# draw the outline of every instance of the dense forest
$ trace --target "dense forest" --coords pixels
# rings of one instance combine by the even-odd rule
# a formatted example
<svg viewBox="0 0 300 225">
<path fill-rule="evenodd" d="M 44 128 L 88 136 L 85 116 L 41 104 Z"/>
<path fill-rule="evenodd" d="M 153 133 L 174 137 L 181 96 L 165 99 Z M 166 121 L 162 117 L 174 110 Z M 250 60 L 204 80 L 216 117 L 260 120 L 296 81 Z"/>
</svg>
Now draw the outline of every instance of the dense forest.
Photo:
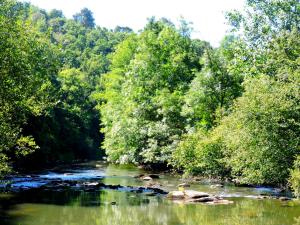
<svg viewBox="0 0 300 225">
<path fill-rule="evenodd" d="M 178 27 L 166 18 L 150 18 L 142 30 L 135 32 L 128 27 L 117 27 L 113 30 L 96 26 L 91 10 L 85 8 L 68 20 L 59 9 L 47 12 L 32 5 L 11 0 L 0 0 L 0 173 L 5 174 L 13 168 L 32 167 L 36 168 L 53 163 L 95 158 L 106 155 L 111 163 L 131 163 L 162 168 L 170 168 L 191 175 L 228 179 L 240 184 L 266 184 L 292 188 L 297 197 L 300 193 L 300 0 L 247 0 L 243 11 L 233 11 L 225 14 L 232 29 L 216 49 L 207 42 L 191 38 L 192 29 L 187 21 L 182 19 Z"/>
</svg>

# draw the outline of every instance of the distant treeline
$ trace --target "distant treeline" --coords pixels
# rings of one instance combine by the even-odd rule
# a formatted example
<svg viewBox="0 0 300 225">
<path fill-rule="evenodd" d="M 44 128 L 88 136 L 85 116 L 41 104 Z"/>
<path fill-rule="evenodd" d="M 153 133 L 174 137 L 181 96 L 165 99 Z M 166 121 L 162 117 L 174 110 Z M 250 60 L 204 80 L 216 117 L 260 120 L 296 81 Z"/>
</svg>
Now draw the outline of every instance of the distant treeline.
<svg viewBox="0 0 300 225">
<path fill-rule="evenodd" d="M 0 163 L 2 172 L 7 171 L 12 162 L 19 166 L 30 164 L 40 166 L 46 163 L 79 159 L 90 159 L 105 153 L 99 148 L 104 149 L 110 162 L 170 167 L 191 174 L 230 179 L 241 184 L 268 184 L 292 187 L 297 196 L 300 189 L 300 0 L 259 0 L 247 0 L 244 10 L 228 12 L 226 16 L 233 29 L 223 40 L 218 48 L 212 48 L 208 42 L 190 38 L 192 29 L 183 18 L 178 28 L 168 19 L 150 18 L 144 29 L 137 33 L 126 27 L 117 27 L 113 30 L 95 26 L 92 12 L 85 8 L 68 20 L 60 10 L 45 11 L 26 3 L 5 0 L 0 3 Z"/>
</svg>

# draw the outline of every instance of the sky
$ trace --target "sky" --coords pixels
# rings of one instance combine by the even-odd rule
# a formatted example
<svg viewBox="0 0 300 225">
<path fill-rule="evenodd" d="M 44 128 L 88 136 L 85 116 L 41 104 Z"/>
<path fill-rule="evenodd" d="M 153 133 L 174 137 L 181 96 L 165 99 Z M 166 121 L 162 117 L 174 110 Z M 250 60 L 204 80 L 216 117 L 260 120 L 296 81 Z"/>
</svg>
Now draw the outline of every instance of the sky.
<svg viewBox="0 0 300 225">
<path fill-rule="evenodd" d="M 147 18 L 154 16 L 157 18 L 164 17 L 170 20 L 176 24 L 181 16 L 185 18 L 187 21 L 192 22 L 194 30 L 192 36 L 193 38 L 197 38 L 208 41 L 214 46 L 217 46 L 224 36 L 229 27 L 226 23 L 226 21 L 224 13 L 229 10 L 236 9 L 242 9 L 244 4 L 244 0 L 23 0 L 44 9 L 49 10 L 56 8 L 62 10 L 64 14 L 67 18 L 72 18 L 73 15 L 85 7 L 89 8 L 93 13 L 96 24 L 102 27 L 113 28 L 118 25 L 131 27 L 133 30 L 137 31 L 143 28 L 147 21 Z"/>
</svg>

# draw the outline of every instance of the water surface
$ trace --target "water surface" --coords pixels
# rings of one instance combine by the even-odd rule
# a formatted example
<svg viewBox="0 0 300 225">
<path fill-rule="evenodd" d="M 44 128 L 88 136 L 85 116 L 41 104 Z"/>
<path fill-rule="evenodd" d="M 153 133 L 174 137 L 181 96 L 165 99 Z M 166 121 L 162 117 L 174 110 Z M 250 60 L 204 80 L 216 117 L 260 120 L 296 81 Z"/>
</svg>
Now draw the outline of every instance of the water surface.
<svg viewBox="0 0 300 225">
<path fill-rule="evenodd" d="M 198 190 L 222 196 L 235 202 L 230 205 L 185 204 L 172 202 L 163 195 L 149 196 L 145 193 L 133 193 L 125 189 L 113 190 L 106 189 L 94 192 L 76 191 L 72 190 L 46 191 L 30 188 L 43 185 L 43 180 L 59 179 L 64 180 L 97 179 L 106 184 L 120 184 L 124 186 L 140 186 L 152 184 L 160 184 L 162 188 L 169 191 L 177 189 L 177 185 L 182 182 L 179 176 L 173 176 L 166 174 L 160 175 L 160 179 L 155 179 L 148 182 L 133 177 L 146 172 L 135 167 L 110 165 L 97 162 L 63 171 L 50 171 L 30 177 L 22 177 L 14 178 L 11 185 L 17 187 L 23 187 L 25 191 L 14 193 L 0 193 L 0 224 L 23 225 L 91 225 L 95 224 L 127 225 L 131 224 L 138 225 L 184 225 L 213 224 L 217 225 L 226 224 L 268 224 L 272 225 L 293 224 L 300 224 L 300 204 L 296 201 L 283 202 L 277 199 L 258 199 L 254 197 L 263 193 L 276 194 L 276 189 L 266 188 L 245 188 L 228 185 L 222 188 L 214 188 L 209 184 L 193 183 L 189 189 Z"/>
</svg>

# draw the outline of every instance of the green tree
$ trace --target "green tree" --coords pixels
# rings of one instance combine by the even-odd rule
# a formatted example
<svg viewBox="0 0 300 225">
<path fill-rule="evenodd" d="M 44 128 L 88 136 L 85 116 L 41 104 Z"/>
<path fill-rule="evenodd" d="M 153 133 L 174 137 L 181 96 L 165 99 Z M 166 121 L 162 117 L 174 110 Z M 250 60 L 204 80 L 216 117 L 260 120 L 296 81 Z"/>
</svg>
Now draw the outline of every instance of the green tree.
<svg viewBox="0 0 300 225">
<path fill-rule="evenodd" d="M 210 58 L 210 63 L 205 65 L 204 70 L 195 78 L 187 95 L 183 113 L 189 118 L 189 133 L 180 142 L 173 155 L 173 165 L 192 173 L 197 173 L 209 175 L 213 174 L 217 176 L 224 174 L 235 179 L 239 182 L 246 183 L 286 185 L 290 172 L 291 174 L 290 183 L 298 187 L 297 169 L 290 170 L 294 160 L 299 153 L 299 47 L 299 1 L 248 1 L 244 12 L 229 13 L 230 21 L 240 33 L 237 37 L 223 43 L 220 49 L 214 51 Z M 207 127 L 207 121 L 212 117 L 209 131 L 203 131 L 203 127 Z M 220 109 L 218 105 L 224 105 L 220 99 L 225 99 L 226 105 Z M 220 87 L 224 87 L 224 93 Z M 242 86 L 239 85 L 245 80 Z M 207 76 L 203 76 L 206 72 Z"/>
<path fill-rule="evenodd" d="M 300 196 L 300 156 L 298 155 L 294 162 L 293 168 L 290 171 L 289 183 L 295 196 L 295 197 L 299 198 Z"/>
<path fill-rule="evenodd" d="M 198 128 L 196 132 L 186 134 L 180 141 L 172 155 L 171 165 L 176 169 L 183 170 L 186 174 L 199 175 L 216 178 L 217 177 L 223 178 L 229 175 L 229 170 L 224 161 L 223 146 L 222 142 L 219 136 L 200 128 Z"/>
<path fill-rule="evenodd" d="M 112 72 L 107 75 L 103 86 L 115 87 L 116 91 L 112 91 L 106 87 L 104 91 L 104 103 L 101 108 L 101 113 L 105 136 L 104 146 L 109 156 L 112 161 L 117 161 L 160 164 L 168 161 L 174 146 L 184 132 L 185 119 L 181 114 L 181 110 L 183 103 L 183 95 L 187 90 L 195 72 L 200 69 L 199 58 L 197 54 L 197 50 L 188 36 L 182 36 L 169 21 L 150 19 L 143 32 L 134 40 L 128 40 L 121 44 L 114 55 L 112 62 Z"/>
<path fill-rule="evenodd" d="M 27 157 L 26 160 L 18 161 L 22 166 L 42 166 L 46 163 L 52 163 L 58 161 L 69 161 L 77 159 L 90 159 L 102 154 L 99 150 L 100 142 L 103 135 L 99 133 L 99 121 L 100 117 L 98 111 L 94 109 L 96 104 L 90 97 L 96 86 L 97 82 L 101 75 L 109 71 L 109 62 L 108 55 L 114 51 L 114 47 L 126 37 L 130 33 L 126 32 L 116 32 L 100 27 L 88 27 L 80 22 L 65 18 L 60 10 L 52 10 L 44 17 L 48 20 L 44 20 L 41 16 L 33 20 L 32 13 L 44 13 L 38 8 L 28 4 L 25 19 L 30 25 L 32 30 L 36 30 L 49 37 L 52 43 L 56 45 L 60 50 L 58 56 L 60 60 L 62 68 L 60 73 L 56 74 L 56 87 L 57 103 L 54 107 L 50 108 L 46 115 L 34 116 L 30 117 L 28 123 L 24 128 L 24 133 L 33 136 L 40 147 L 40 150 Z M 44 30 L 39 29 L 39 24 L 43 24 Z"/>
<path fill-rule="evenodd" d="M 62 18 L 64 18 L 63 12 L 61 10 L 53 9 L 49 12 L 48 18 L 49 16 L 49 19 Z"/>
<path fill-rule="evenodd" d="M 245 91 L 242 97 L 238 98 L 233 108 L 233 112 L 223 120 L 221 126 L 216 129 L 222 133 L 226 151 L 226 161 L 232 169 L 232 176 L 244 183 L 271 184 L 284 184 L 289 174 L 289 169 L 291 166 L 295 155 L 299 154 L 299 112 L 299 70 L 296 77 L 287 82 L 268 77 L 263 75 L 258 77 L 247 80 L 244 85 Z"/>
<path fill-rule="evenodd" d="M 270 57 L 275 58 L 269 53 L 269 49 L 273 49 L 272 53 L 275 53 L 274 49 L 270 43 L 285 33 L 296 32 L 300 31 L 299 21 L 300 19 L 300 4 L 299 0 L 288 0 L 284 1 L 272 0 L 247 0 L 243 11 L 234 11 L 227 14 L 228 21 L 233 26 L 233 31 L 239 34 L 241 40 L 239 45 L 236 49 L 235 60 L 235 68 L 241 72 L 245 76 L 254 76 L 263 73 L 272 76 L 274 76 L 278 74 L 277 68 L 281 66 L 281 64 L 275 64 L 268 58 Z M 285 50 L 292 54 L 293 48 L 298 46 L 294 46 Z M 283 40 L 286 44 L 288 43 Z"/>
<path fill-rule="evenodd" d="M 6 0 L 1 2 L 0 13 L 0 87 L 0 133 L 1 139 L 0 143 L 1 165 L 1 170 L 8 168 L 4 161 L 10 161 L 11 157 L 24 155 L 36 149 L 34 141 L 31 137 L 22 136 L 22 128 L 25 124 L 29 115 L 41 115 L 47 108 L 52 106 L 55 99 L 54 89 L 52 83 L 55 79 L 55 75 L 58 69 L 58 62 L 56 56 L 57 52 L 47 40 L 38 34 L 33 32 L 29 32 L 30 28 L 22 20 L 23 7 L 18 3 Z"/>
<path fill-rule="evenodd" d="M 79 23 L 83 25 L 84 27 L 89 28 L 94 28 L 95 25 L 94 20 L 93 14 L 92 11 L 87 8 L 83 8 L 80 12 L 73 15 L 74 20 Z"/>
<path fill-rule="evenodd" d="M 231 46 L 235 44 L 233 37 L 227 37 L 218 49 L 212 49 L 211 47 L 207 47 L 202 60 L 203 62 L 203 67 L 200 73 L 197 74 L 195 78 L 191 83 L 190 88 L 185 97 L 185 104 L 183 108 L 182 114 L 188 118 L 188 124 L 187 129 L 191 128 L 200 127 L 208 129 L 217 124 L 220 114 L 224 114 L 232 103 L 234 99 L 240 95 L 242 91 L 241 85 L 243 78 L 240 74 L 235 73 L 231 68 L 231 61 L 233 60 Z"/>
<path fill-rule="evenodd" d="M 249 44 L 251 44 L 253 47 L 258 46 L 262 46 L 269 41 L 275 37 L 279 31 L 290 31 L 296 27 L 299 32 L 300 28 L 300 4 L 299 0 L 287 0 L 283 1 L 277 0 L 247 0 L 246 5 L 243 11 L 236 11 L 228 12 L 227 15 L 229 22 L 232 26 L 234 31 L 244 29 L 242 34 Z"/>
</svg>

